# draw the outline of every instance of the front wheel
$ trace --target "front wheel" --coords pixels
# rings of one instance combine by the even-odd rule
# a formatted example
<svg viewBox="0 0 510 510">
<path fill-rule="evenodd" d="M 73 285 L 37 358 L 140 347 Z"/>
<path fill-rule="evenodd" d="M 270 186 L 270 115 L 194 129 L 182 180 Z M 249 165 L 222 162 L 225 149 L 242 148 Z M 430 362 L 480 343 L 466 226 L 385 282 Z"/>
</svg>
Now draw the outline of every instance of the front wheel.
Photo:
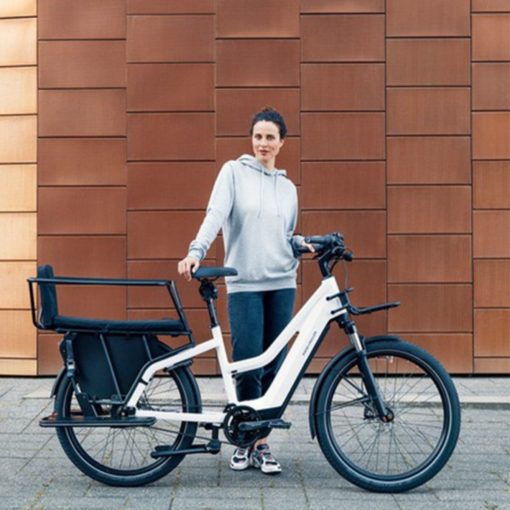
<svg viewBox="0 0 510 510">
<path fill-rule="evenodd" d="M 193 442 L 197 427 L 197 423 L 187 422 L 178 423 L 157 421 L 153 426 L 125 427 L 121 428 L 109 427 L 86 428 L 82 427 L 67 427 L 57 428 L 58 438 L 68 458 L 84 473 L 92 478 L 109 485 L 120 486 L 139 486 L 155 481 L 172 471 L 184 459 L 183 455 L 166 457 L 152 458 L 151 454 L 157 446 L 162 445 L 176 449 L 187 449 Z M 166 375 L 152 378 L 139 401 L 139 405 L 145 410 L 183 412 L 200 412 L 200 398 L 192 376 L 188 369 L 183 367 L 170 372 Z M 55 412 L 62 418 L 80 417 L 82 413 L 72 383 L 68 378 L 61 385 L 55 399 Z M 111 414 L 111 406 L 95 404 L 97 413 L 106 416 Z"/>
<path fill-rule="evenodd" d="M 367 360 L 380 391 L 384 403 L 393 419 L 382 421 L 360 375 L 357 355 L 354 351 L 341 358 L 330 370 L 318 395 L 316 423 L 320 447 L 333 468 L 349 481 L 365 489 L 378 492 L 400 492 L 412 489 L 428 481 L 442 469 L 452 454 L 459 436 L 461 416 L 457 392 L 448 374 L 438 361 L 422 349 L 403 341 L 385 340 L 367 344 Z"/>
</svg>

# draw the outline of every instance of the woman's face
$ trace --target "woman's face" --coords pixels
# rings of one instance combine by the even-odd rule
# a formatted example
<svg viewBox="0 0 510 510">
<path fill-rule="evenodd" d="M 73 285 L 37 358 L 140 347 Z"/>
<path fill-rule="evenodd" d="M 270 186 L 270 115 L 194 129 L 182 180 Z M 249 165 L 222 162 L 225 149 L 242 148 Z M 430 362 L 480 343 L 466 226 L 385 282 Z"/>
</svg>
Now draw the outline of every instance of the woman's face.
<svg viewBox="0 0 510 510">
<path fill-rule="evenodd" d="M 252 145 L 254 154 L 257 160 L 269 169 L 273 169 L 275 165 L 275 159 L 284 143 L 284 140 L 280 138 L 279 129 L 277 125 L 273 122 L 267 121 L 259 121 L 253 126 L 252 135 Z"/>
</svg>

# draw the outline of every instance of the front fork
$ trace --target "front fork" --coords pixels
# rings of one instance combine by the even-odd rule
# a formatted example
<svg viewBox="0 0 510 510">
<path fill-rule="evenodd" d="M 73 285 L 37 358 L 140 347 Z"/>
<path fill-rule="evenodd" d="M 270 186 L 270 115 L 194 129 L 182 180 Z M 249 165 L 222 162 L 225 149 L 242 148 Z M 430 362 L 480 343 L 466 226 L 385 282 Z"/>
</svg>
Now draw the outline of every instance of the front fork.
<svg viewBox="0 0 510 510">
<path fill-rule="evenodd" d="M 362 378 L 370 398 L 374 405 L 380 419 L 385 422 L 391 421 L 393 417 L 393 413 L 386 406 L 378 386 L 368 362 L 366 347 L 364 342 L 364 338 L 359 336 L 355 323 L 349 317 L 347 313 L 338 316 L 337 321 L 339 325 L 345 332 L 351 344 L 355 349 L 358 359 L 358 364 Z"/>
</svg>

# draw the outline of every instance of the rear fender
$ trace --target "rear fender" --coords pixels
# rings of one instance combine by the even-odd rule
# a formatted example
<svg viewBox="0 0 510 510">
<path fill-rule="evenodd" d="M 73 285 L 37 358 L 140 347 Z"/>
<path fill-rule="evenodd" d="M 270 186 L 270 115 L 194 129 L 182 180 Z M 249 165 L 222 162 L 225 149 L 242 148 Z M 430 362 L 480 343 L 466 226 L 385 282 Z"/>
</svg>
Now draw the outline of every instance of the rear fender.
<svg viewBox="0 0 510 510">
<path fill-rule="evenodd" d="M 320 374 L 314 386 L 310 401 L 309 416 L 309 425 L 312 438 L 315 438 L 316 434 L 316 419 L 318 399 L 324 382 L 327 377 L 337 364 L 343 361 L 343 359 L 355 351 L 354 347 L 349 346 L 336 355 L 335 357 L 331 359 Z M 371 343 L 370 344 L 383 341 L 393 341 L 397 342 L 402 340 L 397 336 L 381 336 L 376 336 L 364 339 L 365 344 Z"/>
</svg>

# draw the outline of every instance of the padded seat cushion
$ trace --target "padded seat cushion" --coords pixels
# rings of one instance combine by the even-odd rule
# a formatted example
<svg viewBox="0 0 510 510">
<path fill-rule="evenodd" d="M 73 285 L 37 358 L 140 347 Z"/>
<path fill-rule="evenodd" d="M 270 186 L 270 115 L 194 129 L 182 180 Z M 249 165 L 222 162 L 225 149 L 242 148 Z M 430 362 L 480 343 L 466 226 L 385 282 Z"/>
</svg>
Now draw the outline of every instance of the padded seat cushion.
<svg viewBox="0 0 510 510">
<path fill-rule="evenodd" d="M 108 332 L 128 332 L 151 333 L 161 333 L 165 332 L 172 333 L 176 333 L 183 332 L 185 329 L 181 321 L 172 319 L 150 320 L 145 321 L 139 320 L 121 321 L 115 320 L 93 319 L 63 316 L 59 315 L 54 317 L 54 327 L 61 329 L 77 330 L 96 331 L 105 333 Z"/>
</svg>

